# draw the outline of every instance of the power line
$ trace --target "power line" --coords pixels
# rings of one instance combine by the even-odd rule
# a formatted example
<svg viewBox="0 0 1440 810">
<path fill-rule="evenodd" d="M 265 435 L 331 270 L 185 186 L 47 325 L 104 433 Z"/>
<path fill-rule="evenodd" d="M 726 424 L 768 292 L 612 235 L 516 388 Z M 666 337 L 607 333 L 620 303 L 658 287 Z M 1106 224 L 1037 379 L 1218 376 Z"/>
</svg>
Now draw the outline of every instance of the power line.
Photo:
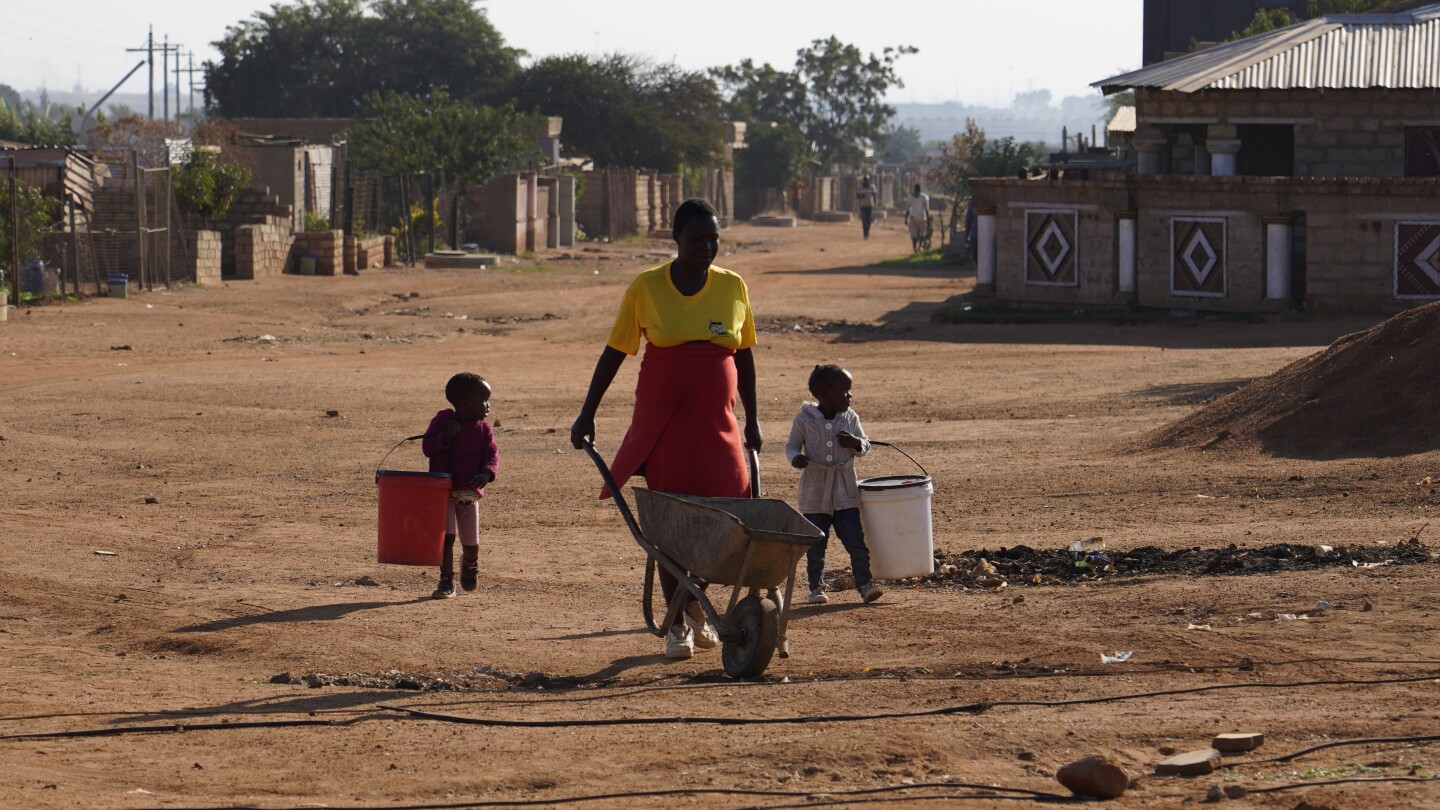
<svg viewBox="0 0 1440 810">
<path fill-rule="evenodd" d="M 69 27 L 82 28 L 110 35 L 114 35 L 114 30 L 92 26 L 77 22 L 72 19 L 36 11 L 21 5 L 0 0 L 0 5 L 49 19 L 65 23 Z"/>
</svg>

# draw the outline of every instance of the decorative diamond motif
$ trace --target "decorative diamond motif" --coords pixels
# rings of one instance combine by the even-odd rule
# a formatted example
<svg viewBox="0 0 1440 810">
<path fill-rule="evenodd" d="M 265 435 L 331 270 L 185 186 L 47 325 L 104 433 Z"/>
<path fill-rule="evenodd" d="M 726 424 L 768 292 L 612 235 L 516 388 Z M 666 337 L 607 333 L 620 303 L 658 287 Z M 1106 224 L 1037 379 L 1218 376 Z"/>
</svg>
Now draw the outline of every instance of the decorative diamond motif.
<svg viewBox="0 0 1440 810">
<path fill-rule="evenodd" d="M 1171 293 L 1177 296 L 1223 298 L 1228 296 L 1228 270 L 1226 256 L 1227 220 L 1221 218 L 1199 217 L 1176 217 L 1171 219 L 1172 254 L 1171 259 Z"/>
<path fill-rule="evenodd" d="M 1437 254 L 1440 254 L 1440 235 L 1438 235 L 1416 259 L 1416 265 L 1429 276 L 1431 280 L 1440 286 L 1440 269 L 1434 264 Z"/>
<path fill-rule="evenodd" d="M 1187 265 L 1197 284 L 1202 287 L 1211 273 L 1218 263 L 1217 254 L 1207 241 L 1203 230 L 1196 229 L 1188 247 L 1182 255 L 1183 262 Z M 1202 262 L 1196 262 L 1196 254 L 1203 251 L 1204 255 Z"/>
<path fill-rule="evenodd" d="M 1029 285 L 1079 287 L 1078 260 L 1078 212 L 1073 210 L 1032 210 L 1026 212 L 1025 282 Z"/>
<path fill-rule="evenodd" d="M 1395 294 L 1399 299 L 1427 299 L 1440 298 L 1440 222 L 1401 222 L 1396 227 Z"/>
</svg>

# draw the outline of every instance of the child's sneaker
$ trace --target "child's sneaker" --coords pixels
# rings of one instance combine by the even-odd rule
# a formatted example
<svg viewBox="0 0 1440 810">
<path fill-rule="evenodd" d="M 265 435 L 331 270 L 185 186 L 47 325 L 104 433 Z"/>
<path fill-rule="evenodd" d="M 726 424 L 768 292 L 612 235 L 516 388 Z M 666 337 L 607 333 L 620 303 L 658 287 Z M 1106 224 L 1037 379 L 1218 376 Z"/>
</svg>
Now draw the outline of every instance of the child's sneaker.
<svg viewBox="0 0 1440 810">
<path fill-rule="evenodd" d="M 700 649 L 713 649 L 719 645 L 720 641 L 717 631 L 708 621 L 700 605 L 692 601 L 686 608 L 685 624 L 692 634 L 693 647 Z"/>
<path fill-rule="evenodd" d="M 884 594 L 884 590 L 874 582 L 870 582 L 860 589 L 860 593 L 864 603 L 872 603 L 881 598 Z"/>
<path fill-rule="evenodd" d="M 829 602 L 829 597 L 824 593 L 823 589 L 816 588 L 811 590 L 805 603 L 813 605 L 825 604 Z"/>
<path fill-rule="evenodd" d="M 468 592 L 476 590 L 478 583 L 478 560 L 462 560 L 460 580 L 462 588 Z"/>
<path fill-rule="evenodd" d="M 693 655 L 694 648 L 693 635 L 690 629 L 682 622 L 677 622 L 666 635 L 665 640 L 664 654 L 667 659 L 676 660 L 683 660 L 690 659 Z"/>
<path fill-rule="evenodd" d="M 453 578 L 452 576 L 441 576 L 438 585 L 432 594 L 432 598 L 437 599 L 446 599 L 453 598 L 456 594 Z"/>
</svg>

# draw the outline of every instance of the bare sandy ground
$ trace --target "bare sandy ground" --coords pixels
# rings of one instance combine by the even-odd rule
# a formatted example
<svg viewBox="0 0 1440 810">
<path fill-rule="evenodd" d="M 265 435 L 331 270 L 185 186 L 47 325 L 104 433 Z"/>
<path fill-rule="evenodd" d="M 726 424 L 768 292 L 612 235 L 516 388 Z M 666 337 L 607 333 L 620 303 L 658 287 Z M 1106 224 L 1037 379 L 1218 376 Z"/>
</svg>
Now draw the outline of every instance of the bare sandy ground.
<svg viewBox="0 0 1440 810">
<path fill-rule="evenodd" d="M 600 481 L 586 457 L 568 447 L 567 433 L 625 282 L 669 255 L 665 242 L 637 241 L 558 253 L 488 271 L 384 270 L 353 278 L 287 277 L 13 312 L 0 340 L 0 804 L 9 807 L 453 807 L 685 789 L 774 791 L 613 797 L 583 807 L 810 807 L 873 799 L 924 806 L 979 791 L 954 786 L 843 797 L 842 791 L 953 781 L 1062 794 L 1054 770 L 1092 752 L 1113 756 L 1137 781 L 1116 807 L 1171 807 L 1202 799 L 1212 784 L 1283 790 L 1247 797 L 1246 807 L 1440 807 L 1440 783 L 1362 782 L 1296 789 L 1303 781 L 1433 776 L 1440 768 L 1436 743 L 1350 745 L 1192 779 L 1152 775 L 1165 753 L 1204 747 L 1216 731 L 1264 731 L 1263 759 L 1332 740 L 1438 734 L 1435 563 L 1232 576 L 1127 576 L 990 591 L 950 579 L 894 583 L 883 601 L 865 608 L 847 591 L 822 608 L 797 608 L 790 659 L 776 659 L 760 682 L 725 680 L 717 651 L 667 663 L 637 610 L 644 559 L 613 508 L 593 499 Z M 1255 548 L 1277 543 L 1375 547 L 1434 538 L 1435 493 L 1415 482 L 1438 471 L 1436 454 L 1320 462 L 1258 455 L 1134 454 L 1120 450 L 1139 436 L 1374 321 L 1181 322 L 1146 325 L 945 326 L 930 323 L 932 310 L 974 283 L 959 271 L 870 267 L 909 248 L 898 225 L 881 222 L 869 243 L 851 225 L 729 230 L 719 263 L 746 276 L 763 333 L 758 358 L 766 444 L 762 457 L 768 495 L 791 498 L 796 479 L 781 449 L 811 365 L 840 361 L 856 375 L 855 404 L 872 436 L 900 443 L 935 475 L 935 545 L 947 553 L 1022 545 L 1047 550 L 1102 536 L 1111 550 Z M 481 588 L 451 601 L 430 601 L 434 571 L 375 564 L 375 467 L 392 444 L 421 430 L 442 403 L 445 378 L 472 369 L 492 380 L 503 470 L 483 503 Z M 612 452 L 627 423 L 636 362 L 625 365 L 599 417 L 599 445 Z M 410 718 L 385 706 L 417 708 L 472 718 L 556 722 L 548 727 L 460 725 Z M 888 713 L 900 718 L 739 725 L 674 722 L 674 718 L 770 719 Z M 866 476 L 908 471 L 905 459 L 882 449 L 861 464 Z M 155 733 L 60 738 L 23 735 L 144 727 Z M 347 675 L 372 687 L 270 683 L 282 671 L 323 684 Z M 386 466 L 420 468 L 419 450 L 408 444 Z M 1292 622 L 1276 614 L 1304 614 L 1325 598 L 1336 607 Z M 1129 662 L 1102 666 L 1100 655 L 1133 650 Z M 457 689 L 396 688 L 430 683 L 438 676 Z M 649 717 L 654 724 L 577 725 Z M 831 568 L 847 563 L 834 542 Z"/>
</svg>

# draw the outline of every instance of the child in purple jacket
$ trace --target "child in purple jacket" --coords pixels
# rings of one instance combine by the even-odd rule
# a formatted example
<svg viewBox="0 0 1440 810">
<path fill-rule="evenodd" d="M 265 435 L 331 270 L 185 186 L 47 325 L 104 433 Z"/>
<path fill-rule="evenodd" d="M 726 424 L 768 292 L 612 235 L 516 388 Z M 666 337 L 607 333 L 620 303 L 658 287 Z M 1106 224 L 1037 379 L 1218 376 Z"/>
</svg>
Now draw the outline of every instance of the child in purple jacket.
<svg viewBox="0 0 1440 810">
<path fill-rule="evenodd" d="M 422 442 L 422 451 L 429 460 L 429 471 L 433 473 L 450 473 L 452 481 L 439 583 L 432 596 L 438 600 L 455 596 L 453 550 L 457 532 L 462 545 L 461 587 L 468 592 L 476 589 L 478 573 L 479 498 L 483 497 L 483 486 L 495 480 L 498 470 L 498 451 L 491 425 L 485 420 L 490 411 L 491 385 L 478 375 L 466 372 L 454 375 L 446 384 L 445 397 L 454 407 L 440 410 L 430 423 Z"/>
</svg>

